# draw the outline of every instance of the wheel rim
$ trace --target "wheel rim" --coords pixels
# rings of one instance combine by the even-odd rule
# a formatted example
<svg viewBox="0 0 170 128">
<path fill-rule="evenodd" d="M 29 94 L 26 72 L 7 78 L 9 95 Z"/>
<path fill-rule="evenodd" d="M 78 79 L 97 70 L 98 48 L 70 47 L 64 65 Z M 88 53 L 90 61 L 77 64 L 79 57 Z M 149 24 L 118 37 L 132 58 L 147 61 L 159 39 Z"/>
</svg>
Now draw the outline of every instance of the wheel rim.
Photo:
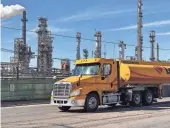
<svg viewBox="0 0 170 128">
<path fill-rule="evenodd" d="M 97 106 L 97 101 L 95 97 L 91 97 L 89 100 L 89 104 L 88 102 L 90 108 L 93 109 Z"/>
<path fill-rule="evenodd" d="M 134 96 L 134 100 L 135 104 L 139 104 L 141 100 L 141 98 L 140 94 L 135 94 Z"/>
<path fill-rule="evenodd" d="M 146 97 L 146 101 L 149 103 L 153 102 L 152 101 L 152 94 L 151 93 L 147 93 Z"/>
</svg>

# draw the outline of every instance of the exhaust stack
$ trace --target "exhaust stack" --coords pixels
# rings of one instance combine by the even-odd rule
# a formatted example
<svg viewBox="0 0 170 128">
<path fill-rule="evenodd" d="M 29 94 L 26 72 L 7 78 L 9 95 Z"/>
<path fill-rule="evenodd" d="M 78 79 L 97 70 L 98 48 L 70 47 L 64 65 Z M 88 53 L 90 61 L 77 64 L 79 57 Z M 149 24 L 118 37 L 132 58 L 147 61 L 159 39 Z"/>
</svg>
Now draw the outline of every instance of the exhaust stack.
<svg viewBox="0 0 170 128">
<path fill-rule="evenodd" d="M 26 22 L 28 21 L 26 17 L 26 11 L 23 11 L 23 18 L 21 19 L 22 23 L 22 36 L 24 44 L 26 44 Z"/>
</svg>

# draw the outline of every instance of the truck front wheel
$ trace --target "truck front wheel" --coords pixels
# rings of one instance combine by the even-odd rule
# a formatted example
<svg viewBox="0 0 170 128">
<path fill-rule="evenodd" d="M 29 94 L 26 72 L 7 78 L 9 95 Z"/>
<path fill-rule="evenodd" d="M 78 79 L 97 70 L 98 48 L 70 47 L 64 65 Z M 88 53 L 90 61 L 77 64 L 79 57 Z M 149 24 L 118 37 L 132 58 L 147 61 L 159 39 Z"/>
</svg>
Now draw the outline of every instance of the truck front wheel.
<svg viewBox="0 0 170 128">
<path fill-rule="evenodd" d="M 60 106 L 62 107 L 57 107 L 62 111 L 67 111 L 72 107 L 70 106 Z"/>
<path fill-rule="evenodd" d="M 98 108 L 99 103 L 99 99 L 98 96 L 94 93 L 90 93 L 92 94 L 88 94 L 86 98 L 84 109 L 86 112 L 92 112 L 97 110 Z"/>
</svg>

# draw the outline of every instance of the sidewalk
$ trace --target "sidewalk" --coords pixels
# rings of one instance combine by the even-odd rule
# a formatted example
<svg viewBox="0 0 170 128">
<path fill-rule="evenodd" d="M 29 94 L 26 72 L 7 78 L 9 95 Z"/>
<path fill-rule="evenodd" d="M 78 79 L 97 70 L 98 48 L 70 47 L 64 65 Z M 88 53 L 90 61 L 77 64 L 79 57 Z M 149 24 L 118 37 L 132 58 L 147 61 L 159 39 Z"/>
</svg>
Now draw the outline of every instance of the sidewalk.
<svg viewBox="0 0 170 128">
<path fill-rule="evenodd" d="M 51 103 L 50 102 L 50 98 L 49 100 L 38 100 L 24 101 L 1 101 L 1 107 L 8 107 L 21 106 L 34 105 L 47 104 Z"/>
</svg>

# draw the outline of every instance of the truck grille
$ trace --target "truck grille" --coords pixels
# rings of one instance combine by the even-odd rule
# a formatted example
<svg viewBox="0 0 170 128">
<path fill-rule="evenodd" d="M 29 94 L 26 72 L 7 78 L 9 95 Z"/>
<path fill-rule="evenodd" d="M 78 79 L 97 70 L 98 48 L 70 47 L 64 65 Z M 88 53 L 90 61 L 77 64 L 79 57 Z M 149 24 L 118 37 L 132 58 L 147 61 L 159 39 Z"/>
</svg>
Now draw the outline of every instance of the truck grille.
<svg viewBox="0 0 170 128">
<path fill-rule="evenodd" d="M 53 90 L 53 95 L 56 97 L 68 97 L 70 93 L 71 89 L 71 85 L 69 84 L 55 84 L 55 86 Z"/>
</svg>

